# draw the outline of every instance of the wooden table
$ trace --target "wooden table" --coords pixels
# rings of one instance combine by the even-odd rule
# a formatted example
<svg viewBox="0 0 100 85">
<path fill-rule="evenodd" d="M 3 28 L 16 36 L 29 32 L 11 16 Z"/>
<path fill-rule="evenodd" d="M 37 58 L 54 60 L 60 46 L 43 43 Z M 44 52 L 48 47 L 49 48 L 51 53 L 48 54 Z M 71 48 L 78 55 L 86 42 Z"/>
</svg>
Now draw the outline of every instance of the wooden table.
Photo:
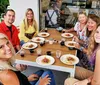
<svg viewBox="0 0 100 85">
<path fill-rule="evenodd" d="M 34 53 L 30 54 L 29 50 L 25 50 L 25 57 L 21 57 L 18 53 L 18 55 L 16 55 L 16 63 L 30 65 L 30 66 L 34 66 L 44 68 L 56 70 L 65 72 L 69 72 L 71 77 L 74 77 L 75 71 L 75 66 L 74 65 L 72 66 L 64 64 L 59 60 L 61 59 L 56 58 L 56 50 L 61 50 L 62 51 L 62 55 L 65 54 L 71 54 L 76 55 L 76 50 L 69 50 L 66 46 L 62 46 L 58 43 L 51 44 L 47 43 L 45 45 L 41 47 L 38 43 L 38 48 L 41 48 L 42 50 L 42 55 L 46 55 L 47 50 L 48 51 L 51 51 L 52 53 L 53 58 L 54 56 L 55 62 L 53 65 L 47 66 L 43 66 L 39 65 L 35 62 L 37 57 L 38 57 L 36 52 L 37 48 L 36 48 Z M 62 36 L 61 38 L 61 32 L 60 34 L 57 30 L 53 29 L 49 29 L 48 31 L 50 34 L 50 36 L 45 39 L 49 39 L 52 38 L 57 40 L 61 40 Z M 72 40 L 70 39 L 65 39 L 68 40 Z"/>
</svg>

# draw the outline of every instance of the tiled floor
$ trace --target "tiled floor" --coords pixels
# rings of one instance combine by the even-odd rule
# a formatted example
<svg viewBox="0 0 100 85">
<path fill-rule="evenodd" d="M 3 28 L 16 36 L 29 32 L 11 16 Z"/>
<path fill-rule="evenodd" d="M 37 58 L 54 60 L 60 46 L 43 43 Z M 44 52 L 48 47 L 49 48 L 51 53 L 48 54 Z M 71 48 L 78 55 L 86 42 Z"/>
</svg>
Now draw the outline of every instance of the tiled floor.
<svg viewBox="0 0 100 85">
<path fill-rule="evenodd" d="M 56 83 L 56 85 L 64 85 L 64 80 L 68 77 L 68 73 L 64 72 L 63 72 L 52 70 L 54 74 Z M 39 68 L 28 66 L 27 70 L 23 71 L 23 72 L 27 77 L 30 73 L 31 74 L 39 70 L 40 69 L 42 68 Z M 44 68 L 44 70 L 45 70 L 45 69 Z"/>
</svg>

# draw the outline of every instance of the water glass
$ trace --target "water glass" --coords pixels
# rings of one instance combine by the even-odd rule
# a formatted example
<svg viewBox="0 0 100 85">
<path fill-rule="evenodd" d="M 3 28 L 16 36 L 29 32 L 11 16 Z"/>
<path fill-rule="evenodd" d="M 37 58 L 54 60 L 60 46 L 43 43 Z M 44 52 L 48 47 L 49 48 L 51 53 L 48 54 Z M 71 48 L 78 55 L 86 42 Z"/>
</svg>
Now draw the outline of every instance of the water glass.
<svg viewBox="0 0 100 85">
<path fill-rule="evenodd" d="M 47 32 L 47 28 L 45 28 L 45 32 Z"/>
<path fill-rule="evenodd" d="M 59 58 L 61 57 L 61 52 L 62 51 L 58 50 L 56 52 L 56 57 Z"/>
<path fill-rule="evenodd" d="M 40 48 L 39 47 L 36 51 L 38 56 L 41 56 L 42 52 L 42 49 Z"/>
<path fill-rule="evenodd" d="M 49 44 L 53 44 L 54 42 L 55 41 L 51 38 L 50 40 L 49 38 Z"/>
</svg>

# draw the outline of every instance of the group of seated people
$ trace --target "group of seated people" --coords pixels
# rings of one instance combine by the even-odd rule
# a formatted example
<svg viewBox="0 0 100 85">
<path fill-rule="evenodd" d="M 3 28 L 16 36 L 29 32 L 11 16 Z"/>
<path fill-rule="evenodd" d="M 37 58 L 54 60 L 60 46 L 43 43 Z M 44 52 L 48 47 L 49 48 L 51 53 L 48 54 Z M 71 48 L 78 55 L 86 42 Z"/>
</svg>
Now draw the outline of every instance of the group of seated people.
<svg viewBox="0 0 100 85">
<path fill-rule="evenodd" d="M 15 19 L 15 11 L 13 9 L 9 9 L 5 12 L 4 19 L 0 24 L 0 85 L 46 85 L 50 84 L 51 85 L 55 85 L 55 82 L 53 73 L 49 70 L 43 71 L 45 70 L 40 70 L 33 74 L 29 76 L 28 77 L 28 78 L 19 71 L 20 70 L 24 70 L 26 69 L 26 65 L 22 65 L 16 64 L 16 65 L 14 64 L 15 60 L 14 56 L 16 52 L 20 50 L 21 49 L 21 45 L 22 45 L 26 42 L 27 42 L 31 39 L 38 34 L 38 29 L 37 24 L 35 20 L 33 10 L 30 8 L 28 8 L 25 15 L 25 19 L 23 20 L 22 21 L 22 22 L 20 26 L 20 32 L 18 32 L 18 29 L 13 24 L 13 23 Z"/>
<path fill-rule="evenodd" d="M 5 20 L 0 23 L 0 85 L 56 85 L 55 81 L 54 76 L 51 70 L 47 70 L 47 71 L 40 70 L 35 73 L 28 76 L 28 78 L 19 71 L 19 70 L 23 70 L 25 69 L 24 66 L 18 65 L 15 66 L 13 65 L 15 61 L 14 56 L 16 52 L 20 50 L 21 46 L 22 45 L 26 42 L 27 42 L 39 33 L 38 29 L 37 24 L 34 17 L 34 14 L 31 8 L 28 8 L 25 14 L 25 19 L 23 19 L 21 24 L 20 27 L 20 32 L 18 32 L 17 28 L 13 24 L 13 23 L 15 19 L 15 11 L 11 9 L 9 9 L 5 12 L 4 19 Z M 78 44 L 75 44 L 75 48 L 77 48 L 77 56 L 79 57 L 80 61 L 78 65 L 76 67 L 75 74 L 75 78 L 67 78 L 64 83 L 64 85 L 99 85 L 100 83 L 100 70 L 99 66 L 100 62 L 99 63 L 100 55 L 100 17 L 97 16 L 93 14 L 90 14 L 88 17 L 84 12 L 80 12 L 78 16 L 78 21 L 75 25 L 75 27 L 68 30 L 65 29 L 65 32 L 70 32 L 75 31 L 77 34 L 77 36 L 74 36 L 73 39 Z M 80 60 L 84 60 L 83 59 L 85 58 L 84 62 Z M 85 62 L 85 66 L 83 65 Z"/>
<path fill-rule="evenodd" d="M 80 12 L 78 15 L 78 21 L 75 25 L 74 28 L 68 29 L 70 30 L 65 30 L 66 32 L 70 32 L 75 31 L 77 34 L 78 35 L 73 37 L 73 41 L 78 42 L 75 45 L 76 50 L 77 48 L 77 56 L 79 59 L 80 60 L 76 67 L 75 72 L 75 78 L 69 78 L 65 80 L 65 85 L 99 85 L 100 83 L 99 71 L 100 71 L 99 67 L 100 51 L 100 17 L 98 17 L 98 16 L 94 14 L 90 14 L 87 16 L 85 12 Z"/>
</svg>

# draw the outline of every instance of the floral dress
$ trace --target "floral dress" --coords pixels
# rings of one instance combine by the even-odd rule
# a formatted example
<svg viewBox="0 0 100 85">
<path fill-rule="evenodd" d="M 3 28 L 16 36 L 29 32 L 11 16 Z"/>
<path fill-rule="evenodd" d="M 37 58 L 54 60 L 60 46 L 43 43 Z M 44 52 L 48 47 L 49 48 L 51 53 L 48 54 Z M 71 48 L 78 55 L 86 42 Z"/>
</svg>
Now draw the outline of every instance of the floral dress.
<svg viewBox="0 0 100 85">
<path fill-rule="evenodd" d="M 78 66 L 85 68 L 89 70 L 93 70 L 93 69 L 89 60 L 87 54 L 79 50 L 77 50 L 77 55 L 80 61 L 79 62 L 77 65 Z M 89 38 L 87 37 L 84 44 L 83 45 L 84 48 L 88 48 L 89 40 Z"/>
</svg>

